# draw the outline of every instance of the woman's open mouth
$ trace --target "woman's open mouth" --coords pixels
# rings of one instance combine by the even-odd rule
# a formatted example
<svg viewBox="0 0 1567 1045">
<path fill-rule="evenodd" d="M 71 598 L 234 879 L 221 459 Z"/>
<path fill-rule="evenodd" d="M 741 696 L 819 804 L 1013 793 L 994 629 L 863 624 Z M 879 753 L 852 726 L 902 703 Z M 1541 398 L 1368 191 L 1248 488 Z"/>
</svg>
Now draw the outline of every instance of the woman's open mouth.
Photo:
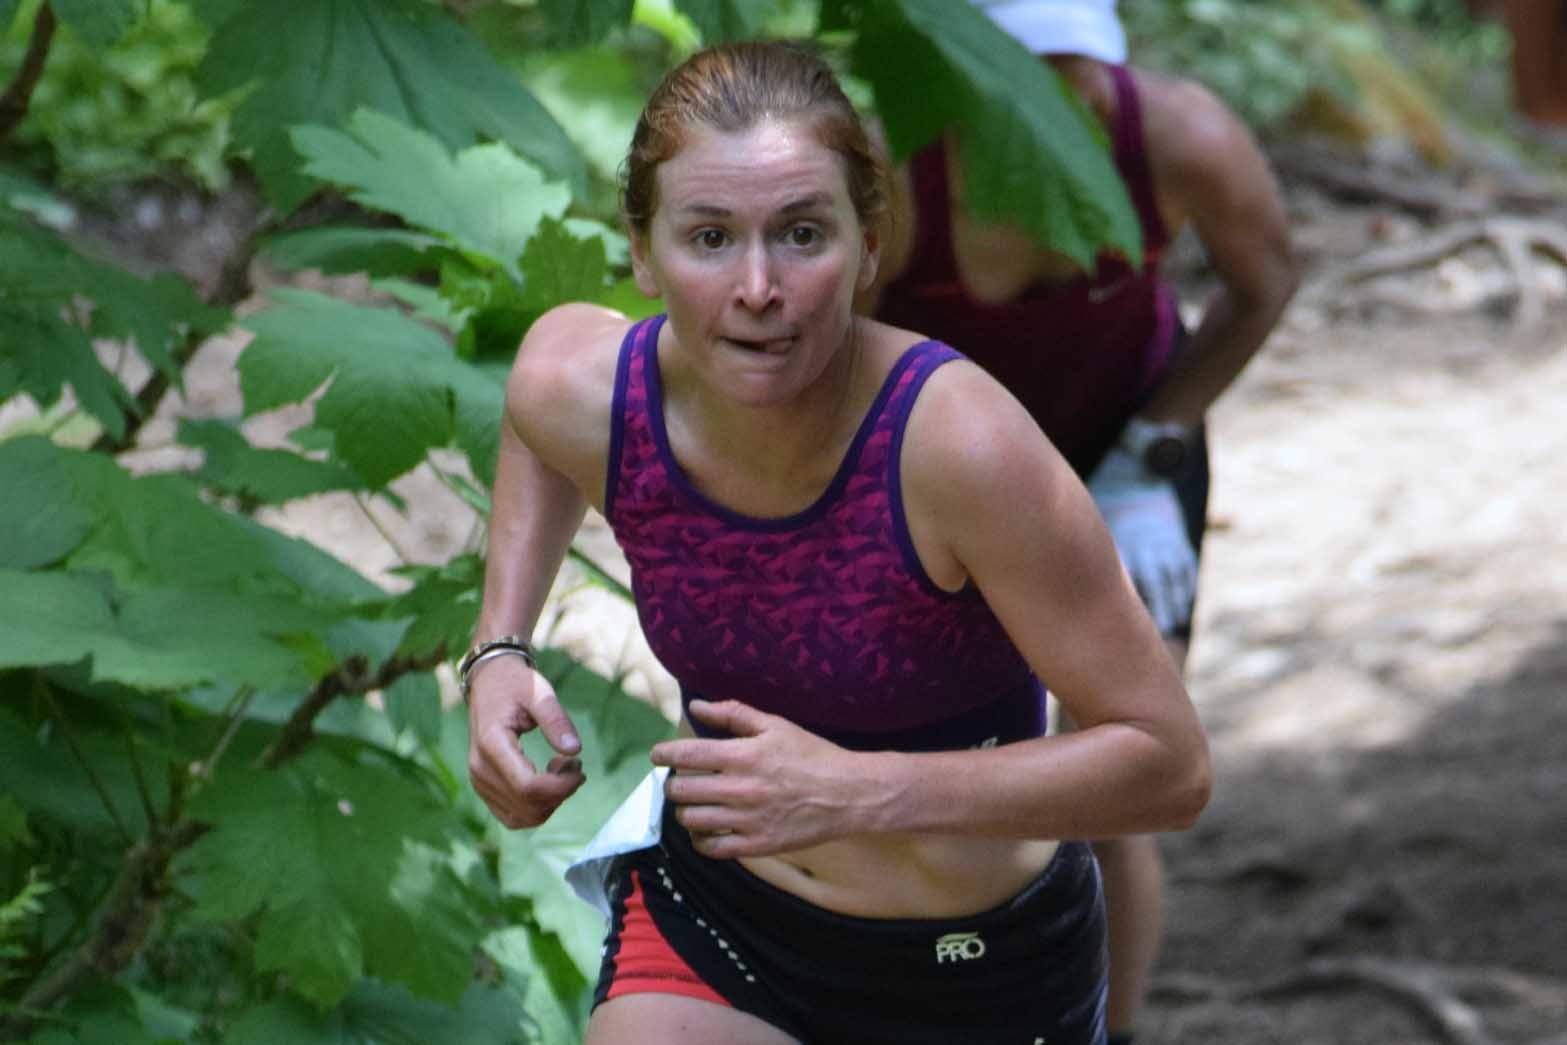
<svg viewBox="0 0 1567 1045">
<path fill-rule="evenodd" d="M 769 339 L 742 339 L 726 337 L 724 340 L 733 347 L 746 352 L 765 355 L 778 355 L 786 353 L 793 343 L 794 338 L 790 337 Z"/>
</svg>

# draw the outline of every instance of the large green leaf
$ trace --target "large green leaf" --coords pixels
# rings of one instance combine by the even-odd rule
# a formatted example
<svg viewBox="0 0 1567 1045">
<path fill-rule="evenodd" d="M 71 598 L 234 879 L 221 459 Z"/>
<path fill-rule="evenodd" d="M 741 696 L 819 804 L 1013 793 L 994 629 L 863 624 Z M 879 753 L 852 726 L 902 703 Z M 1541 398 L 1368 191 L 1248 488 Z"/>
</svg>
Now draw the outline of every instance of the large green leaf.
<svg viewBox="0 0 1567 1045">
<path fill-rule="evenodd" d="M 364 979 L 334 1010 L 323 1012 L 287 995 L 248 1010 L 234 1023 L 224 1039 L 226 1045 L 428 1045 L 441 1041 L 468 1045 L 511 1045 L 531 1039 L 523 1033 L 532 1022 L 521 997 L 510 987 L 491 988 L 475 983 L 467 989 L 457 1007 L 449 1007 L 414 996 L 397 986 Z M 568 1039 L 543 1038 L 544 1045 L 563 1043 Z"/>
<path fill-rule="evenodd" d="M 278 504 L 298 498 L 329 491 L 362 488 L 363 484 L 353 473 L 329 461 L 318 461 L 287 450 L 254 448 L 236 426 L 217 419 L 198 421 L 181 419 L 178 430 L 178 442 L 204 450 L 204 463 L 196 475 L 205 485 L 225 493 L 243 496 L 265 504 Z"/>
<path fill-rule="evenodd" d="M 26 393 L 46 408 L 57 402 L 68 387 L 82 408 L 117 438 L 125 432 L 125 414 L 134 408 L 134 400 L 117 377 L 101 365 L 85 332 L 78 326 L 66 322 L 52 309 L 17 307 L 0 298 L 0 402 L 18 393 Z"/>
<path fill-rule="evenodd" d="M 90 337 L 133 341 L 145 359 L 180 387 L 183 376 L 174 351 L 189 329 L 215 333 L 228 323 L 228 312 L 204 305 L 184 282 L 167 273 L 145 280 L 118 267 L 90 259 L 71 249 L 63 239 L 0 206 L 0 282 L 0 399 L 22 390 L 44 403 L 55 402 L 68 384 L 85 410 L 115 436 L 124 432 L 124 416 L 135 404 L 116 376 L 101 364 L 92 349 Z M 89 304 L 85 320 L 79 303 Z"/>
<path fill-rule="evenodd" d="M 114 43 L 133 25 L 145 9 L 146 0 L 48 0 L 60 22 L 94 45 L 101 47 Z"/>
<path fill-rule="evenodd" d="M 707 43 L 716 43 L 723 40 L 742 39 L 754 36 L 764 20 L 778 8 L 778 0 L 676 0 L 676 5 L 696 26 Z"/>
<path fill-rule="evenodd" d="M 265 241 L 264 250 L 267 260 L 289 271 L 315 268 L 329 274 L 367 273 L 373 276 L 406 275 L 434 268 L 433 249 L 443 246 L 443 240 L 431 235 L 407 230 L 348 227 L 319 227 L 270 237 Z"/>
<path fill-rule="evenodd" d="M 414 225 L 443 235 L 463 249 L 510 268 L 544 216 L 560 218 L 571 199 L 565 183 L 547 182 L 540 170 L 500 143 L 471 146 L 452 156 L 437 138 L 379 113 L 362 109 L 353 115 L 346 133 L 316 125 L 295 128 L 293 143 L 307 161 L 304 169 L 316 178 L 346 187 L 353 200 L 397 215 Z"/>
<path fill-rule="evenodd" d="M 191 849 L 186 863 L 201 917 L 226 922 L 259 914 L 256 960 L 259 969 L 285 971 L 300 993 L 322 1007 L 338 1004 L 363 974 L 395 980 L 421 996 L 456 1004 L 468 986 L 482 929 L 442 851 L 455 823 L 433 793 L 381 761 L 348 763 L 322 751 L 310 751 L 284 769 L 268 772 L 227 765 L 193 804 L 191 814 L 216 826 Z"/>
<path fill-rule="evenodd" d="M 500 874 L 504 892 L 530 897 L 538 923 L 556 935 L 584 976 L 595 978 L 605 929 L 601 914 L 578 899 L 563 879 L 564 871 L 607 818 L 652 768 L 646 754 L 653 744 L 671 735 L 674 727 L 649 705 L 629 697 L 613 683 L 550 650 L 540 660 L 582 739 L 582 760 L 587 783 L 543 825 L 524 832 L 493 831 L 501 848 Z M 525 737 L 524 748 L 539 765 L 550 755 L 535 733 Z"/>
<path fill-rule="evenodd" d="M 562 47 L 575 47 L 599 41 L 616 29 L 624 28 L 630 22 L 635 0 L 540 0 L 539 6 L 549 24 L 553 42 Z"/>
<path fill-rule="evenodd" d="M 381 591 L 322 552 L 204 502 L 196 486 L 177 476 L 131 477 L 105 456 L 60 448 L 36 436 L 0 442 L 0 480 L 28 499 L 22 503 L 40 519 L 56 522 L 58 534 L 18 524 L 9 566 L 34 567 L 58 563 L 75 572 L 0 571 L 0 667 L 67 665 L 92 658 L 92 678 L 161 689 L 224 681 L 261 687 L 306 685 L 348 653 L 370 648 L 366 635 L 337 647 L 326 645 L 357 604 L 382 599 Z M 0 523 L 15 512 L 0 508 Z M 395 633 L 383 641 L 390 653 Z"/>
<path fill-rule="evenodd" d="M 75 548 L 96 524 L 97 512 L 79 490 L 73 469 L 59 467 L 60 451 L 47 441 L 37 437 L 12 439 L 0 453 L 0 489 L 7 492 L 0 499 L 0 532 L 6 535 L 0 542 L 0 567 L 29 569 L 54 563 Z"/>
<path fill-rule="evenodd" d="M 245 321 L 257 335 L 240 358 L 239 367 L 247 414 L 306 399 L 330 378 L 331 385 L 316 404 L 316 424 L 334 433 L 338 457 L 377 490 L 422 461 L 428 449 L 456 443 L 466 452 L 477 475 L 492 475 L 504 396 L 502 385 L 456 359 L 444 340 L 433 330 L 394 311 L 358 306 L 316 294 L 286 290 L 275 293 L 279 304 Z"/>
<path fill-rule="evenodd" d="M 956 128 L 962 140 L 966 203 L 979 217 L 1015 221 L 1044 242 L 1088 267 L 1101 247 L 1109 245 L 1136 259 L 1141 257 L 1141 230 L 1123 184 L 1111 162 L 1102 130 L 1051 70 L 969 4 L 942 0 L 863 0 L 853 58 L 854 70 L 870 83 L 895 156 L 901 160 L 949 128 Z"/>
<path fill-rule="evenodd" d="M 589 989 L 595 981 L 585 977 L 553 936 L 538 932 L 528 926 L 510 926 L 492 933 L 482 943 L 484 952 L 515 979 L 525 983 L 524 1005 L 537 1026 L 537 1040 L 542 1045 L 583 1040 L 591 1001 Z"/>
<path fill-rule="evenodd" d="M 152 689 L 176 689 L 217 681 L 261 687 L 307 687 L 323 665 L 292 637 L 310 634 L 326 626 L 334 617 L 290 599 L 267 598 L 191 588 L 168 588 L 120 595 L 120 605 L 114 606 L 102 584 L 84 575 L 58 572 L 34 573 L 0 570 L 0 668 L 66 665 L 90 659 L 92 679 Z"/>
<path fill-rule="evenodd" d="M 552 176 L 578 186 L 586 183 L 582 159 L 557 123 L 514 77 L 504 70 L 477 39 L 444 12 L 421 0 L 285 0 L 236 6 L 226 0 L 205 0 L 203 8 L 229 14 L 217 28 L 197 76 L 210 95 L 255 85 L 233 116 L 232 130 L 238 144 L 253 151 L 255 167 L 273 204 L 290 211 L 312 190 L 288 137 L 290 128 L 304 123 L 340 127 L 358 109 L 373 109 L 436 135 L 451 148 L 462 148 L 483 140 L 502 141 L 535 161 Z"/>
</svg>

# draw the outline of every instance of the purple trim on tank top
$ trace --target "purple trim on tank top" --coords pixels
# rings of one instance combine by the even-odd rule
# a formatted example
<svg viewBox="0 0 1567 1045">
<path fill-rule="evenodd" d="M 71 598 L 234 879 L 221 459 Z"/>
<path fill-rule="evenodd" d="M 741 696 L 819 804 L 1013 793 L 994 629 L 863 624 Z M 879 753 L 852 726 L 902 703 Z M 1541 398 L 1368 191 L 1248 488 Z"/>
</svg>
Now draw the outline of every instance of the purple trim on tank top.
<svg viewBox="0 0 1567 1045">
<path fill-rule="evenodd" d="M 968 579 L 962 588 L 955 592 L 942 588 L 931 579 L 916 551 L 907 519 L 901 484 L 901 454 L 909 414 L 924 384 L 936 369 L 948 362 L 963 358 L 961 353 L 941 342 L 923 342 L 934 350 L 923 352 L 917 362 L 921 370 L 913 377 L 902 402 L 889 452 L 888 469 L 889 501 L 895 538 L 910 573 L 922 587 L 931 593 L 946 598 L 962 598 L 979 597 L 978 591 Z"/>
<path fill-rule="evenodd" d="M 612 418 L 603 513 L 606 519 L 611 518 L 620 471 L 625 424 L 625 403 L 634 343 L 652 336 L 655 341 L 667 314 L 659 314 L 645 320 L 633 323 L 623 338 L 617 362 L 612 401 Z"/>
<path fill-rule="evenodd" d="M 1157 254 L 1169 241 L 1168 232 L 1159 209 L 1146 146 L 1141 97 L 1131 70 L 1122 65 L 1109 65 L 1109 69 L 1115 89 L 1116 101 L 1112 143 L 1114 160 L 1140 219 L 1145 241 L 1145 250 Z"/>
<path fill-rule="evenodd" d="M 807 525 L 827 514 L 840 497 L 856 470 L 863 450 L 903 372 L 922 355 L 927 346 L 942 347 L 936 342 L 926 341 L 910 346 L 894 364 L 861 422 L 849 447 L 828 485 L 815 501 L 797 513 L 780 517 L 757 517 L 738 512 L 711 499 L 695 487 L 673 453 L 668 437 L 663 407 L 661 370 L 656 338 L 644 353 L 644 380 L 647 390 L 647 416 L 659 457 L 673 485 L 698 508 L 737 528 L 759 532 L 781 531 Z"/>
</svg>

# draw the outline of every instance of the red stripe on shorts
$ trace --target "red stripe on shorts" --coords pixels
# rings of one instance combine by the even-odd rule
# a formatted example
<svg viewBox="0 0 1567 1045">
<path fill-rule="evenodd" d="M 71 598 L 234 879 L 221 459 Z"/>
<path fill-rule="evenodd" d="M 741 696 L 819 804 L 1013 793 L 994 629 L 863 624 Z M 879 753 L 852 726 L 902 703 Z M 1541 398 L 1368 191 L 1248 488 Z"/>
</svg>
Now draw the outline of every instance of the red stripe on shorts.
<svg viewBox="0 0 1567 1045">
<path fill-rule="evenodd" d="M 640 872 L 632 872 L 632 889 L 626 901 L 619 939 L 619 947 L 614 957 L 615 971 L 605 999 L 638 993 L 658 993 L 680 995 L 731 1007 L 729 1003 L 702 980 L 674 950 L 660 932 L 646 906 Z"/>
</svg>

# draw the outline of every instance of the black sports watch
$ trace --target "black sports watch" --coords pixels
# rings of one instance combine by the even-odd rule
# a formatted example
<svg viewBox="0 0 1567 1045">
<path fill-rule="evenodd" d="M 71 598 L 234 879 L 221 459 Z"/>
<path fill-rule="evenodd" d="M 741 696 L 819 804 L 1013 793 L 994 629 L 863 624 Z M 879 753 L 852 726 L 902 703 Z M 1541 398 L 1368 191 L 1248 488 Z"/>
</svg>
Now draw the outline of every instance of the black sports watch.
<svg viewBox="0 0 1567 1045">
<path fill-rule="evenodd" d="M 1138 461 L 1149 475 L 1164 479 L 1172 479 L 1179 474 L 1190 454 L 1194 436 L 1194 430 L 1181 424 L 1153 422 L 1135 416 L 1126 424 L 1118 444 Z"/>
</svg>

